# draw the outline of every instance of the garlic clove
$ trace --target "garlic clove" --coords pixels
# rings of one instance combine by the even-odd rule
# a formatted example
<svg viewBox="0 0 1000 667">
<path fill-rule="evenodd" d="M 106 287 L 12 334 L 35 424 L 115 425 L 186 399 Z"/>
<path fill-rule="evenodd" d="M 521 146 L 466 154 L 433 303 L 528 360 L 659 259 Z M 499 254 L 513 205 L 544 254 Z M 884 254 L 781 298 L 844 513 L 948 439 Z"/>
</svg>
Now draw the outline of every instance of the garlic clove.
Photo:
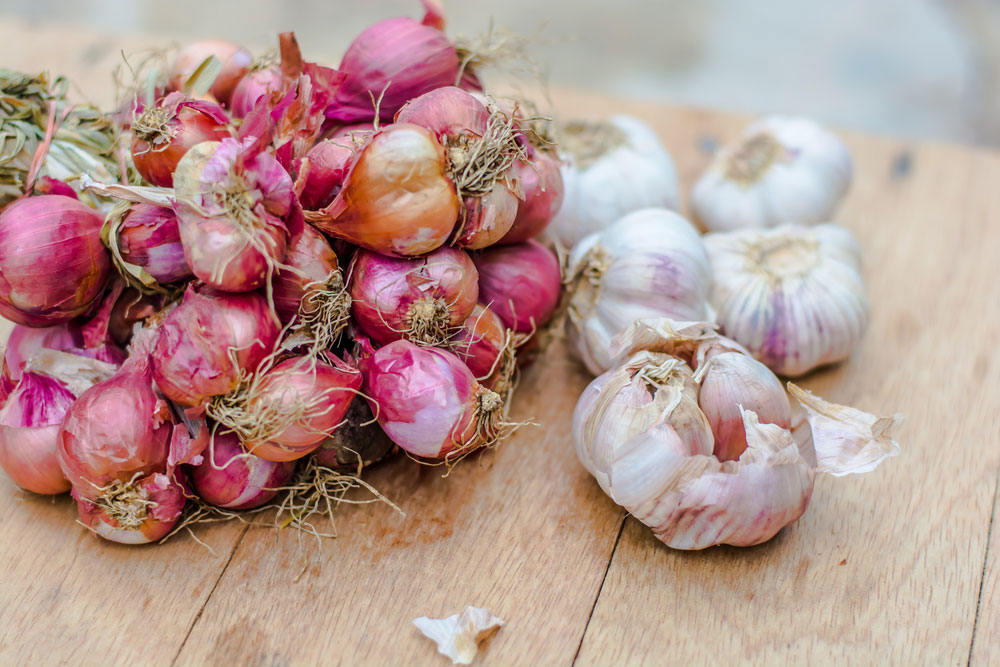
<svg viewBox="0 0 1000 667">
<path fill-rule="evenodd" d="M 868 472 L 878 467 L 886 459 L 900 454 L 900 447 L 893 437 L 896 430 L 901 426 L 903 418 L 901 414 L 879 417 L 848 406 L 831 403 L 789 382 L 788 389 L 794 398 L 805 408 L 818 463 L 817 471 L 837 476 Z"/>
<path fill-rule="evenodd" d="M 640 521 L 651 528 L 657 537 L 670 547 L 685 550 L 706 548 L 718 544 L 750 546 L 769 540 L 783 527 L 796 521 L 808 506 L 813 489 L 814 473 L 789 432 L 774 424 L 760 424 L 752 411 L 743 411 L 748 447 L 738 461 L 721 462 L 713 456 L 698 455 L 682 457 L 664 429 L 652 429 L 638 435 L 623 448 L 610 474 L 615 499 Z"/>
<path fill-rule="evenodd" d="M 491 614 L 487 609 L 469 606 L 460 614 L 456 614 L 443 619 L 436 619 L 421 617 L 413 620 L 413 624 L 428 638 L 437 643 L 439 652 L 452 660 L 453 664 L 467 665 L 472 663 L 479 650 L 479 644 L 495 634 L 504 624 L 503 620 Z"/>
<path fill-rule="evenodd" d="M 748 355 L 738 352 L 724 351 L 710 357 L 698 371 L 701 379 L 699 394 L 699 405 L 711 426 L 715 441 L 714 454 L 720 461 L 735 460 L 747 449 L 746 432 L 742 411 L 747 410 L 753 411 L 762 423 L 775 424 L 786 429 L 791 427 L 791 407 L 784 389 L 775 375 L 765 366 Z"/>
</svg>

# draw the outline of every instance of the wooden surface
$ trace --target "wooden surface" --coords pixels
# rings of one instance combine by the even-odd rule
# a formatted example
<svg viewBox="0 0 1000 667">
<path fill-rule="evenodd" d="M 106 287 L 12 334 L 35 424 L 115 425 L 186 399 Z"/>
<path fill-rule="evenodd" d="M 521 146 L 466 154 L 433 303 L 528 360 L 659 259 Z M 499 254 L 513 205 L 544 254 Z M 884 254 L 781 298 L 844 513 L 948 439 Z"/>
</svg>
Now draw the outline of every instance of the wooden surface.
<svg viewBox="0 0 1000 667">
<path fill-rule="evenodd" d="M 487 607 L 508 622 L 484 653 L 481 664 L 701 664 L 706 663 L 991 664 L 1000 657 L 1000 538 L 991 530 L 1000 466 L 1000 358 L 995 351 L 1000 335 L 1000 282 L 995 278 L 1000 239 L 1000 157 L 986 152 L 846 135 L 856 162 L 856 182 L 837 219 L 857 233 L 866 254 L 873 318 L 863 344 L 849 362 L 809 377 L 804 384 L 829 398 L 877 412 L 905 412 L 902 455 L 862 478 L 820 478 L 807 515 L 767 544 L 750 549 L 719 548 L 693 553 L 670 551 L 605 498 L 575 460 L 569 434 L 570 411 L 588 377 L 557 348 L 526 374 L 512 416 L 540 423 L 445 478 L 402 458 L 372 470 L 371 481 L 406 512 L 405 519 L 381 504 L 344 508 L 338 519 L 339 539 L 325 542 L 319 561 L 296 583 L 303 553 L 313 555 L 314 545 L 264 526 L 216 525 L 197 529 L 216 556 L 185 535 L 164 546 L 132 548 L 105 543 L 75 524 L 70 500 L 34 497 L 0 478 L 0 664 L 448 664 L 410 624 L 412 617 L 450 615 L 471 604 Z M 652 122 L 675 155 L 685 191 L 708 159 L 708 147 L 733 135 L 747 119 L 721 114 L 620 102 L 567 93 L 554 96 L 562 114 L 629 112 Z M 1 22 L 0 62 L 16 68 L 45 67 L 81 77 L 98 100 L 108 99 L 94 72 L 114 62 L 114 41 L 68 33 L 20 34 Z M 63 48 L 57 53 L 38 45 L 57 37 Z"/>
</svg>

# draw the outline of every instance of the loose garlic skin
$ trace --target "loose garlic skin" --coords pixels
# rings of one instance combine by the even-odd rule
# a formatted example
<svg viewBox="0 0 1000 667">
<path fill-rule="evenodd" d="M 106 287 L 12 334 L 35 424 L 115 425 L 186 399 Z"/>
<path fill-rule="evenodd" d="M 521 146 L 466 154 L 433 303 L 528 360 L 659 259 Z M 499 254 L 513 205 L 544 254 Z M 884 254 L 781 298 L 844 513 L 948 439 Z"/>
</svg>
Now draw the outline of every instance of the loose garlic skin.
<svg viewBox="0 0 1000 667">
<path fill-rule="evenodd" d="M 602 230 L 633 211 L 652 207 L 678 210 L 680 198 L 675 164 L 652 128 L 635 117 L 617 114 L 607 121 L 568 123 L 562 130 L 559 143 L 560 155 L 564 160 L 561 170 L 565 189 L 563 203 L 547 230 L 569 249 L 587 235 Z"/>
<path fill-rule="evenodd" d="M 869 471 L 900 451 L 892 437 L 901 417 L 881 417 L 827 402 L 789 383 L 789 390 L 805 409 L 805 419 L 791 428 L 783 423 L 762 423 L 756 412 L 738 405 L 724 406 L 727 417 L 735 409 L 744 432 L 745 448 L 735 460 L 722 460 L 713 453 L 713 438 L 707 417 L 693 400 L 697 396 L 704 410 L 705 392 L 712 392 L 709 377 L 725 362 L 731 371 L 729 383 L 743 385 L 715 395 L 716 401 L 742 401 L 776 413 L 783 421 L 791 408 L 774 397 L 774 377 L 737 345 L 713 333 L 706 323 L 677 323 L 667 320 L 641 320 L 617 336 L 612 346 L 616 367 L 595 379 L 582 394 L 573 416 L 573 436 L 578 458 L 612 500 L 653 530 L 656 537 L 674 549 L 701 549 L 716 545 L 750 546 L 770 540 L 780 529 L 801 517 L 811 500 L 816 472 L 838 476 Z M 744 356 L 749 364 L 731 363 Z"/>
<path fill-rule="evenodd" d="M 852 160 L 847 148 L 837 136 L 814 121 L 803 118 L 770 115 L 745 130 L 739 143 L 725 147 L 718 152 L 707 169 L 694 186 L 691 202 L 696 219 L 710 231 L 725 231 L 748 228 L 764 228 L 786 223 L 813 224 L 829 221 L 852 181 Z"/>
<path fill-rule="evenodd" d="M 567 322 L 569 346 L 574 353 L 595 376 L 609 369 L 612 361 L 609 350 L 613 336 L 640 319 L 665 317 L 681 321 L 703 321 L 711 319 L 708 298 L 711 273 L 707 254 L 701 237 L 689 222 L 676 213 L 663 209 L 645 209 L 627 215 L 606 229 L 586 237 L 575 246 L 570 254 L 568 275 L 570 297 Z"/>
<path fill-rule="evenodd" d="M 861 250 L 850 232 L 832 223 L 813 226 L 788 225 L 766 230 L 745 230 L 705 235 L 705 244 L 711 259 L 713 278 L 711 301 L 723 333 L 747 348 L 755 357 L 777 374 L 792 377 L 799 376 L 815 368 L 845 359 L 862 338 L 869 320 L 869 303 L 861 270 Z"/>
</svg>

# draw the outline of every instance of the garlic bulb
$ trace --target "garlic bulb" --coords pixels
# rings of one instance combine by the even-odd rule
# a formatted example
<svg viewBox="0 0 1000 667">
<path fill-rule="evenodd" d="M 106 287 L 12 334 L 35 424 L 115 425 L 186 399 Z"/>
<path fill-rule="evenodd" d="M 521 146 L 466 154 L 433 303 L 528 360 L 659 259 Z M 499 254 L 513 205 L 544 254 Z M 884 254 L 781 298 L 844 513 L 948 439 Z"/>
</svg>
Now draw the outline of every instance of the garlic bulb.
<svg viewBox="0 0 1000 667">
<path fill-rule="evenodd" d="M 809 504 L 817 471 L 837 475 L 869 471 L 900 450 L 892 438 L 900 417 L 877 417 L 854 409 L 829 403 L 790 384 L 789 388 L 806 409 L 807 419 L 792 433 L 786 397 L 784 405 L 773 394 L 774 376 L 754 361 L 742 366 L 734 357 L 746 357 L 745 351 L 711 331 L 711 325 L 701 323 L 684 325 L 666 320 L 641 320 L 620 334 L 611 345 L 617 366 L 594 380 L 583 393 L 573 414 L 573 436 L 578 458 L 612 500 L 649 527 L 669 547 L 695 550 L 718 544 L 749 546 L 769 540 L 783 527 L 797 521 Z M 713 419 L 704 413 L 706 400 L 715 402 L 719 425 L 742 427 L 745 448 L 734 461 L 713 455 Z M 708 379 L 720 366 L 732 387 L 722 393 L 711 388 Z M 768 423 L 746 404 L 775 413 L 777 423 Z M 726 398 L 739 403 L 718 409 Z"/>
<path fill-rule="evenodd" d="M 849 186 L 852 174 L 852 160 L 847 148 L 838 137 L 814 121 L 804 118 L 769 116 L 746 129 L 739 143 L 721 149 L 693 188 L 691 204 L 696 217 L 710 231 L 769 227 L 785 223 L 815 224 L 829 220 Z"/>
<path fill-rule="evenodd" d="M 608 351 L 613 336 L 639 319 L 668 317 L 680 321 L 701 321 L 710 319 L 708 288 L 711 279 L 709 263 L 702 239 L 690 223 L 676 213 L 662 209 L 647 209 L 631 213 L 604 230 L 586 237 L 572 249 L 569 260 L 570 297 L 567 322 L 570 348 L 595 376 L 611 367 L 611 358 Z"/>
<path fill-rule="evenodd" d="M 869 307 L 865 284 L 860 272 L 860 249 L 852 234 L 844 228 L 829 223 L 811 227 L 788 225 L 766 230 L 745 230 L 705 235 L 705 242 L 713 269 L 711 300 L 723 332 L 746 348 L 775 373 L 795 377 L 819 366 L 845 359 L 862 337 L 868 323 Z"/>
<path fill-rule="evenodd" d="M 569 123 L 560 130 L 559 152 L 565 161 L 561 169 L 565 188 L 563 204 L 549 226 L 549 231 L 567 247 L 571 247 L 586 235 L 599 231 L 612 224 L 628 213 L 645 208 L 654 207 L 677 210 L 679 206 L 679 190 L 674 162 L 652 129 L 637 118 L 625 115 L 617 115 L 606 121 L 578 121 Z"/>
</svg>

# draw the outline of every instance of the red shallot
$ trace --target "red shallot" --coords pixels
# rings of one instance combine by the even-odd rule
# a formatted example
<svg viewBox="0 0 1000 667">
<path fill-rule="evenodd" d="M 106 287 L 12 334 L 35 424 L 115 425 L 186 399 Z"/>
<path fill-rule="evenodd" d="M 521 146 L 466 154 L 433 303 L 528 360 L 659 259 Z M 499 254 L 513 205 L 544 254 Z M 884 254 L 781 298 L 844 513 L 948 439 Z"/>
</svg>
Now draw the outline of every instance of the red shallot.
<svg viewBox="0 0 1000 667">
<path fill-rule="evenodd" d="M 414 256 L 427 253 L 443 245 L 451 235 L 458 218 L 460 203 L 453 183 L 447 174 L 447 159 L 445 149 L 427 129 L 412 124 L 395 124 L 374 133 L 357 157 L 341 191 L 330 206 L 320 211 L 305 211 L 305 217 L 322 231 L 378 253 L 393 256 Z"/>
<path fill-rule="evenodd" d="M 455 459 L 482 446 L 493 445 L 503 434 L 503 400 L 500 395 L 480 385 L 466 365 L 451 352 L 437 348 L 421 347 L 403 339 L 383 347 L 361 360 L 360 365 L 365 381 L 364 388 L 379 423 L 391 439 L 410 454 L 431 459 Z"/>
<path fill-rule="evenodd" d="M 265 284 L 285 255 L 288 230 L 286 219 L 293 215 L 296 204 L 290 177 L 270 153 L 262 152 L 252 137 L 240 142 L 233 139 L 200 144 L 186 155 L 177 169 L 176 185 L 177 201 L 175 208 L 179 217 L 181 238 L 186 258 L 194 274 L 209 285 L 225 291 L 241 292 L 255 289 Z"/>
<path fill-rule="evenodd" d="M 190 468 L 189 475 L 192 484 L 199 497 L 210 504 L 227 509 L 238 510 L 251 509 L 264 505 L 276 496 L 280 487 L 288 483 L 294 473 L 295 462 L 271 462 L 246 452 L 235 433 L 228 432 L 215 434 L 203 463 Z"/>
<path fill-rule="evenodd" d="M 393 258 L 362 250 L 358 251 L 349 271 L 353 316 L 364 332 L 380 345 L 404 338 L 426 345 L 445 345 L 457 326 L 463 323 L 475 307 L 479 291 L 477 270 L 466 252 L 448 247 L 442 247 L 419 259 Z"/>
<path fill-rule="evenodd" d="M 533 334 L 550 319 L 558 303 L 562 283 L 558 261 L 554 253 L 540 243 L 533 241 L 489 249 L 473 257 L 479 273 L 480 302 L 490 307 L 500 318 L 506 326 L 521 334 Z"/>
<path fill-rule="evenodd" d="M 179 51 L 170 67 L 169 76 L 170 89 L 176 91 L 181 90 L 189 78 L 206 59 L 213 56 L 221 62 L 221 68 L 210 88 L 212 94 L 222 105 L 228 105 L 234 89 L 247 72 L 253 60 L 252 54 L 246 49 L 230 41 L 215 39 L 194 42 L 185 46 Z"/>
<path fill-rule="evenodd" d="M 514 174 L 520 183 L 523 193 L 523 199 L 519 204 L 516 217 L 510 230 L 501 242 L 506 244 L 526 241 L 539 235 L 546 229 L 562 205 L 564 194 L 564 186 L 559 163 L 549 154 L 536 150 L 529 163 L 519 161 L 514 163 Z"/>
<path fill-rule="evenodd" d="M 271 312 L 265 297 L 256 293 L 237 294 L 221 293 L 210 289 L 190 287 L 181 303 L 169 313 L 157 330 L 153 359 L 153 377 L 159 389 L 172 401 L 184 407 L 200 407 L 213 396 L 229 393 L 271 353 L 280 335 L 280 329 Z"/>
<path fill-rule="evenodd" d="M 160 284 L 167 284 L 177 282 L 190 277 L 192 272 L 185 258 L 176 215 L 172 209 L 145 203 L 137 203 L 132 206 L 117 225 L 111 230 L 112 235 L 117 233 L 116 242 L 121 259 L 129 264 L 139 267 Z"/>
<path fill-rule="evenodd" d="M 99 300 L 111 270 L 110 255 L 102 244 L 100 234 L 103 220 L 99 214 L 78 200 L 58 195 L 43 195 L 19 200 L 0 211 L 0 315 L 17 323 L 37 327 L 62 323 L 87 312 Z"/>
<path fill-rule="evenodd" d="M 132 160 L 139 173 L 153 186 L 168 187 L 173 185 L 174 173 L 180 160 L 193 146 L 206 141 L 217 141 L 230 136 L 229 119 L 222 108 L 210 102 L 191 99 L 180 93 L 172 93 L 162 100 L 146 109 L 131 121 L 131 130 L 133 135 Z"/>
<path fill-rule="evenodd" d="M 154 542 L 166 537 L 179 521 L 186 499 L 185 491 L 178 482 L 162 473 L 154 473 L 144 477 L 134 477 L 127 482 L 112 481 L 101 496 L 93 500 L 82 497 L 75 486 L 72 494 L 77 501 L 80 521 L 99 536 L 114 542 L 133 545 Z"/>
</svg>

